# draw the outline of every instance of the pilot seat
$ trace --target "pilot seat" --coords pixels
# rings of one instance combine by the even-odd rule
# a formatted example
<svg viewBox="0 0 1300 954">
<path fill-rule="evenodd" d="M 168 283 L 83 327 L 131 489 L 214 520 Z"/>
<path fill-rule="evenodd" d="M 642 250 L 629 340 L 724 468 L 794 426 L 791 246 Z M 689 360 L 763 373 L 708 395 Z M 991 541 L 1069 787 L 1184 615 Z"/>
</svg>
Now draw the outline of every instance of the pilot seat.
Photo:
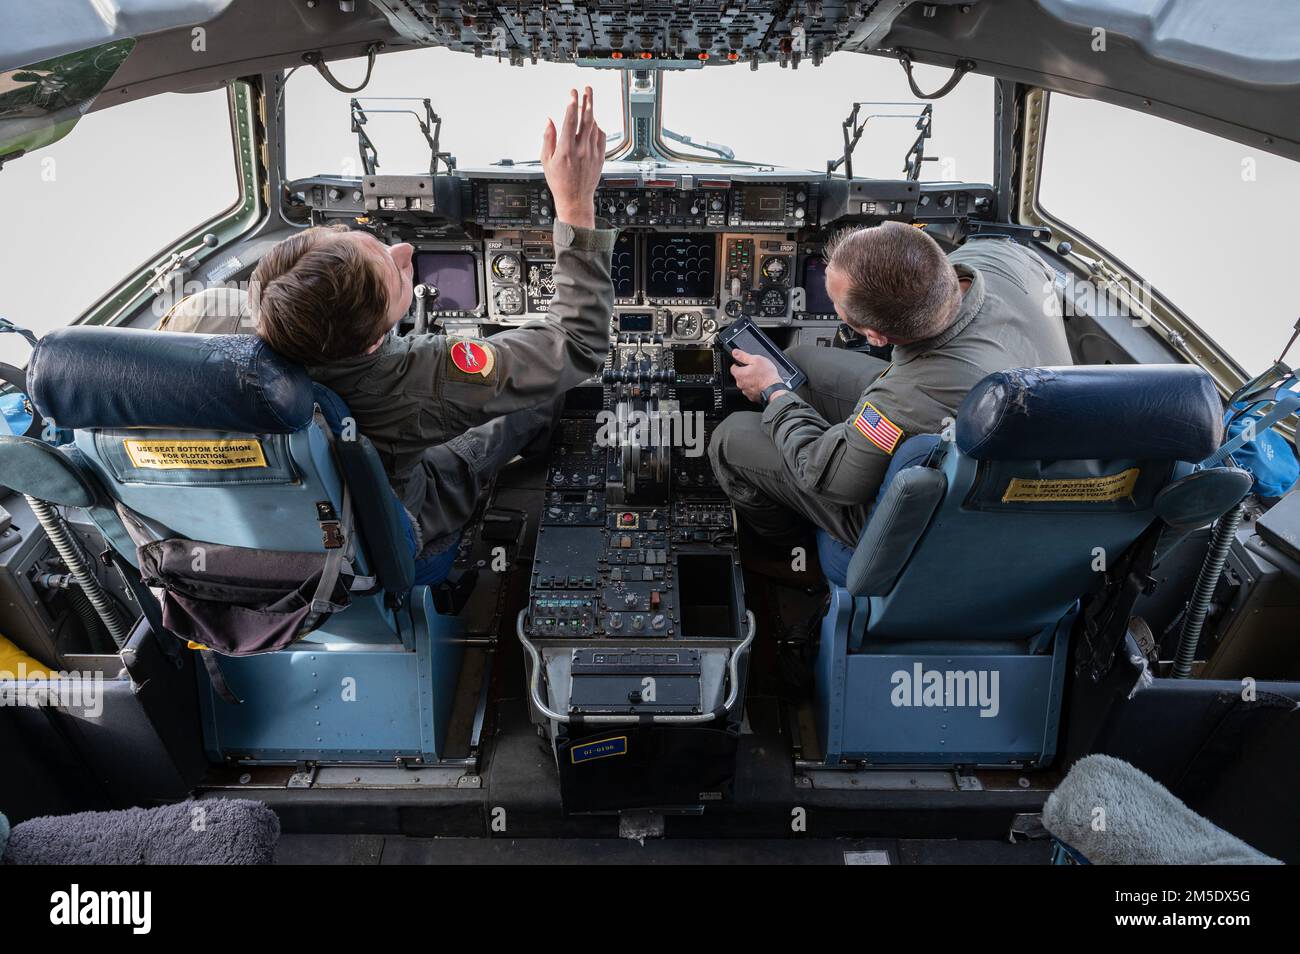
<svg viewBox="0 0 1300 954">
<path fill-rule="evenodd" d="M 1012 369 L 987 376 L 967 396 L 956 415 L 955 434 L 911 437 L 897 450 L 856 548 L 818 532 L 818 550 L 832 592 L 815 662 L 815 704 L 822 757 L 827 765 L 856 762 L 902 765 L 1046 765 L 1055 754 L 1071 635 L 1082 598 L 1163 513 L 1157 497 L 1188 478 L 1219 444 L 1222 406 L 1212 379 L 1202 370 L 1185 364 Z"/>
<path fill-rule="evenodd" d="M 202 655 L 206 665 L 196 666 L 205 746 L 210 759 L 292 763 L 438 762 L 444 754 L 463 648 L 461 621 L 435 609 L 435 590 L 447 575 L 455 552 L 417 564 L 415 527 L 391 489 L 373 445 L 350 424 L 345 403 L 251 335 L 174 334 L 128 329 L 73 326 L 42 338 L 28 366 L 29 392 L 42 417 L 74 431 L 76 450 L 62 456 L 82 464 L 104 497 L 86 510 L 114 549 L 163 593 L 161 618 L 165 628 Z"/>
</svg>

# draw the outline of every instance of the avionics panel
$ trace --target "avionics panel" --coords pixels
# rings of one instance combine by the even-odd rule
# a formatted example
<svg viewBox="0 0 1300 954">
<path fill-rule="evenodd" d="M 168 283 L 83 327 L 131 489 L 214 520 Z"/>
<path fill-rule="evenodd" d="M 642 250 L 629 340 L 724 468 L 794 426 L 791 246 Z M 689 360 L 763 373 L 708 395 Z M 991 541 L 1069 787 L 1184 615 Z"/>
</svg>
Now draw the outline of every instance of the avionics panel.
<svg viewBox="0 0 1300 954">
<path fill-rule="evenodd" d="M 726 319 L 734 320 L 745 314 L 764 323 L 787 323 L 790 316 L 790 281 L 797 249 L 796 243 L 783 236 L 766 233 L 725 233 L 723 237 L 724 270 L 721 292 L 721 303 Z"/>
<path fill-rule="evenodd" d="M 809 195 L 810 185 L 805 183 L 764 185 L 746 183 L 737 185 L 732 191 L 729 223 L 732 227 L 788 229 L 801 227 L 815 220 L 809 214 Z"/>
<path fill-rule="evenodd" d="M 504 237 L 487 240 L 484 250 L 488 280 L 487 293 L 489 313 L 492 318 L 507 323 L 520 323 L 547 312 L 556 290 L 554 275 L 554 251 L 549 232 L 525 232 L 521 233 L 498 233 Z"/>
<path fill-rule="evenodd" d="M 616 304 L 636 304 L 639 289 L 638 283 L 639 271 L 636 234 L 621 230 L 616 241 L 611 260 L 611 277 L 614 289 Z"/>
<path fill-rule="evenodd" d="M 533 226 L 546 226 L 553 221 L 550 194 L 543 183 L 515 182 L 487 182 L 477 184 L 475 206 L 476 216 L 480 223 L 488 227 L 523 228 Z"/>
<path fill-rule="evenodd" d="M 429 251 L 417 251 L 413 260 L 415 281 L 436 288 L 439 294 L 429 311 L 436 313 L 472 313 L 480 306 L 479 273 L 480 269 L 478 256 L 468 251 L 433 250 Z"/>
<path fill-rule="evenodd" d="M 827 263 L 819 250 L 802 256 L 801 272 L 799 285 L 803 290 L 803 309 L 795 309 L 794 320 L 818 320 L 839 321 L 834 306 L 826 290 L 825 281 Z"/>
<path fill-rule="evenodd" d="M 717 254 L 717 237 L 711 234 L 699 233 L 663 233 L 644 236 L 645 288 L 646 301 L 663 304 L 702 305 L 715 303 L 717 292 L 716 260 Z"/>
</svg>

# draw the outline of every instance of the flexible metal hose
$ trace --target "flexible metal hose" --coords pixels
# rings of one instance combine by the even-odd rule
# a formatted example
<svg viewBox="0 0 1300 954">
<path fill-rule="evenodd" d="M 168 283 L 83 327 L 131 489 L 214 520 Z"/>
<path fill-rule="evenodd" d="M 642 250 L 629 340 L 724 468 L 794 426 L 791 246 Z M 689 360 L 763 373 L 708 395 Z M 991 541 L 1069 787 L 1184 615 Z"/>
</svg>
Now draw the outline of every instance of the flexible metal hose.
<svg viewBox="0 0 1300 954">
<path fill-rule="evenodd" d="M 86 596 L 75 582 L 67 590 L 68 598 L 83 625 L 92 653 L 111 653 L 115 651 L 108 641 L 98 614 Z"/>
<path fill-rule="evenodd" d="M 61 559 L 65 564 L 111 636 L 119 650 L 125 646 L 129 636 L 127 627 L 118 614 L 110 596 L 87 566 L 79 548 L 70 536 L 62 519 L 47 502 L 25 495 L 27 501 Z"/>
<path fill-rule="evenodd" d="M 1198 575 L 1192 598 L 1188 605 L 1179 640 L 1172 676 L 1179 679 L 1190 678 L 1199 640 L 1212 597 L 1218 584 L 1229 549 L 1243 517 L 1244 506 L 1238 505 L 1220 518 L 1215 527 L 1206 557 Z"/>
</svg>

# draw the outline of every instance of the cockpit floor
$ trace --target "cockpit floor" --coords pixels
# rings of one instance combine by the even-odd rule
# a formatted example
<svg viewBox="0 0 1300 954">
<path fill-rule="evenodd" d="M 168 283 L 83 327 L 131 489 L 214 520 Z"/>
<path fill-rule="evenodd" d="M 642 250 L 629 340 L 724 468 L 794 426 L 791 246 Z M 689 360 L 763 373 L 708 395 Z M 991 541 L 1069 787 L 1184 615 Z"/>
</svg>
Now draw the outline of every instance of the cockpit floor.
<svg viewBox="0 0 1300 954">
<path fill-rule="evenodd" d="M 283 834 L 277 850 L 276 863 L 290 865 L 363 864 L 431 864 L 454 865 L 513 864 L 533 865 L 658 864 L 759 865 L 796 864 L 998 864 L 1042 865 L 1048 863 L 1050 850 L 1047 840 L 1025 841 L 909 839 L 656 839 L 638 840 L 603 838 L 571 839 L 543 838 L 418 838 L 401 836 Z"/>
</svg>

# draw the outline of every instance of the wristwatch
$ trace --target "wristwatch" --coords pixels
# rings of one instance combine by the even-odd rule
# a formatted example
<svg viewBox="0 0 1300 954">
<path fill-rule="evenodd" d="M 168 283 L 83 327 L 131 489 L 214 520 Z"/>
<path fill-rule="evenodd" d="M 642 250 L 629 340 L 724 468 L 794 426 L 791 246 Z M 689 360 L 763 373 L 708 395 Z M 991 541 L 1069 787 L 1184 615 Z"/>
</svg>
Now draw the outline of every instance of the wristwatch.
<svg viewBox="0 0 1300 954">
<path fill-rule="evenodd" d="M 769 403 L 775 391 L 789 391 L 788 385 L 782 381 L 778 381 L 764 389 L 761 393 L 762 406 L 766 407 Z"/>
</svg>

